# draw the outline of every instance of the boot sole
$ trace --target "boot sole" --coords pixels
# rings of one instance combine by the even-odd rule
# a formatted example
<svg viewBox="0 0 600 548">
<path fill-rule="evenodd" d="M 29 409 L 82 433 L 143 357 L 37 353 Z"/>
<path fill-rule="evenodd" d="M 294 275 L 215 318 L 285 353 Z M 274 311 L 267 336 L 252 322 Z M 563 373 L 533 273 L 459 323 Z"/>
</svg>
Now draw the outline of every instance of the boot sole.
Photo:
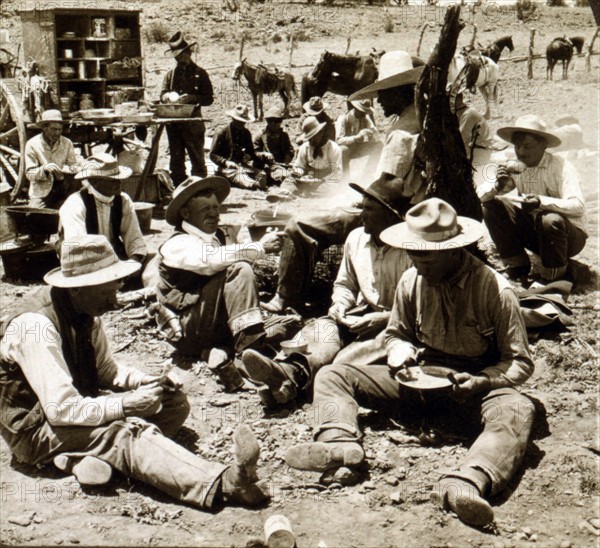
<svg viewBox="0 0 600 548">
<path fill-rule="evenodd" d="M 454 507 L 453 509 L 461 521 L 469 525 L 480 527 L 490 524 L 494 522 L 494 515 L 493 510 L 487 501 L 480 497 L 473 497 L 459 496 L 454 503 Z"/>
<path fill-rule="evenodd" d="M 287 378 L 279 369 L 271 364 L 269 360 L 265 358 L 257 352 L 251 350 L 247 350 L 242 355 L 242 361 L 251 379 L 257 382 L 265 384 L 273 391 L 279 390 L 284 382 Z"/>
<path fill-rule="evenodd" d="M 95 457 L 87 456 L 73 466 L 72 471 L 78 481 L 82 485 L 90 485 L 88 486 L 103 485 L 109 483 L 112 475 L 112 467 L 107 463 Z"/>
<path fill-rule="evenodd" d="M 320 442 L 314 442 L 297 445 L 289 449 L 286 454 L 285 459 L 286 463 L 290 466 L 297 469 L 309 471 L 324 472 L 332 468 L 344 466 L 349 467 L 355 467 L 360 465 L 364 460 L 364 452 L 360 445 L 353 443 L 342 443 L 332 444 Z M 343 445 L 348 447 L 340 447 Z"/>
</svg>

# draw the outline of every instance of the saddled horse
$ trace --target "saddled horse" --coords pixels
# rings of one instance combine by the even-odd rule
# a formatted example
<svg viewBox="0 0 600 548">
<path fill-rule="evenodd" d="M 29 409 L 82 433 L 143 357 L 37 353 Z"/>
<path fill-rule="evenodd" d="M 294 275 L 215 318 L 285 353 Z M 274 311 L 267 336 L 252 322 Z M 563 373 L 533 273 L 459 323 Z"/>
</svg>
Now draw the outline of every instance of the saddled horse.
<svg viewBox="0 0 600 548">
<path fill-rule="evenodd" d="M 581 53 L 584 42 L 584 37 L 574 37 L 570 38 L 562 37 L 557 37 L 548 46 L 546 50 L 547 68 L 547 79 L 552 80 L 553 71 L 554 67 L 559 60 L 562 61 L 563 75 L 563 79 L 568 79 L 568 68 L 573 55 L 573 48 L 577 49 L 577 53 Z"/>
<path fill-rule="evenodd" d="M 497 64 L 503 51 L 506 47 L 511 53 L 514 49 L 514 45 L 512 40 L 512 36 L 508 35 L 498 39 L 491 43 L 487 47 L 480 49 L 483 56 L 487 57 Z"/>
<path fill-rule="evenodd" d="M 374 82 L 378 75 L 377 62 L 381 54 L 377 52 L 373 54 L 360 56 L 356 55 L 342 55 L 326 51 L 321 56 L 318 63 L 310 74 L 305 74 L 302 79 L 301 98 L 303 103 L 307 101 L 314 96 L 323 96 L 327 91 L 340 95 L 350 95 L 356 91 Z"/>
<path fill-rule="evenodd" d="M 474 92 L 476 88 L 481 92 L 486 104 L 485 118 L 490 118 L 490 101 L 496 102 L 497 98 L 497 86 L 499 78 L 499 69 L 497 64 L 489 58 L 477 53 L 467 53 L 462 51 L 455 55 L 449 67 L 448 82 L 454 82 L 459 78 L 464 79 L 466 88 Z"/>
<path fill-rule="evenodd" d="M 244 59 L 235 65 L 232 77 L 235 80 L 239 81 L 243 75 L 248 83 L 248 87 L 253 97 L 254 115 L 256 119 L 262 120 L 264 115 L 263 108 L 263 94 L 269 94 L 279 93 L 284 103 L 284 115 L 289 117 L 289 104 L 293 96 L 297 96 L 294 76 L 289 72 L 276 69 L 270 69 L 263 65 L 251 65 Z"/>
</svg>

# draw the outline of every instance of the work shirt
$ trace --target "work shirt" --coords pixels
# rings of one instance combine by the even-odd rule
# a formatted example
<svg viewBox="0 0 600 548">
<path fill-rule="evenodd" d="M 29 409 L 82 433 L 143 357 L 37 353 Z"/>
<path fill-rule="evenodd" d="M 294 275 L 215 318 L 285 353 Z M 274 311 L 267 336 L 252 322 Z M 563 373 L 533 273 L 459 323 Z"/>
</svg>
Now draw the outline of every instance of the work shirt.
<svg viewBox="0 0 600 548">
<path fill-rule="evenodd" d="M 534 367 L 529 349 L 527 335 L 517 296 L 507 280 L 465 251 L 463 263 L 449 279 L 444 280 L 438 285 L 430 285 L 413 267 L 403 275 L 398 286 L 391 316 L 386 331 L 386 347 L 389 356 L 395 352 L 401 353 L 410 348 L 429 348 L 450 356 L 473 358 L 483 356 L 489 350 L 490 342 L 489 334 L 494 333 L 500 359 L 494 364 L 481 363 L 481 372 L 490 378 L 492 388 L 497 388 L 522 384 L 532 374 Z"/>
<path fill-rule="evenodd" d="M 379 246 L 375 244 L 371 235 L 366 234 L 363 227 L 359 227 L 350 232 L 344 245 L 344 251 L 338 274 L 333 287 L 332 304 L 341 303 L 346 310 L 366 302 L 375 311 L 391 311 L 397 286 L 402 274 L 413 265 L 405 250 L 385 245 Z"/>
<path fill-rule="evenodd" d="M 252 262 L 265 256 L 265 250 L 259 242 L 237 243 L 237 237 L 229 227 L 223 226 L 219 228 L 225 232 L 226 240 L 226 245 L 222 245 L 215 234 L 207 234 L 184 220 L 181 227 L 184 233 L 175 235 L 164 243 L 160 249 L 161 260 L 166 266 L 189 271 L 202 275 L 210 276 L 222 271 L 235 263 L 242 261 Z"/>
<path fill-rule="evenodd" d="M 123 396 L 113 394 L 105 396 L 91 397 L 83 397 L 74 386 L 68 366 L 63 356 L 60 335 L 53 323 L 45 315 L 28 312 L 13 319 L 9 325 L 3 338 L 0 342 L 0 360 L 19 365 L 27 381 L 35 393 L 50 424 L 54 426 L 77 426 L 93 427 L 124 418 L 123 407 Z M 132 390 L 140 386 L 145 374 L 138 370 L 117 364 L 114 360 L 109 348 L 105 331 L 101 319 L 95 317 L 92 329 L 92 344 L 95 350 L 96 362 L 100 387 L 105 389 Z"/>
<path fill-rule="evenodd" d="M 214 99 L 213 94 L 213 88 L 208 74 L 205 70 L 191 61 L 187 66 L 178 64 L 175 68 L 169 71 L 164 78 L 160 96 L 162 97 L 167 92 L 174 91 L 182 95 L 187 93 L 190 97 L 190 102 L 204 106 L 212 105 Z"/>
<path fill-rule="evenodd" d="M 220 167 L 226 167 L 226 161 L 232 161 L 239 165 L 248 164 L 258 161 L 254 148 L 250 131 L 242 125 L 234 124 L 229 124 L 219 129 L 213 139 L 210 154 L 210 159 Z"/>
<path fill-rule="evenodd" d="M 147 255 L 147 247 L 139 225 L 134 205 L 128 194 L 121 192 L 122 205 L 121 236 L 127 256 L 130 258 L 135 255 Z M 76 192 L 68 197 L 59 211 L 60 232 L 63 236 L 63 242 L 70 242 L 74 237 L 87 234 L 86 219 L 87 210 L 80 193 Z M 96 204 L 99 234 L 106 236 L 113 246 L 115 245 L 116 237 L 113 233 L 110 215 L 114 197 L 108 197 L 100 193 L 84 180 L 84 185 L 93 196 Z"/>
<path fill-rule="evenodd" d="M 294 156 L 294 150 L 287 132 L 280 128 L 280 130 L 276 132 L 267 132 L 266 129 L 254 139 L 253 144 L 256 152 L 268 152 L 272 154 L 275 162 L 286 164 L 290 163 Z"/>
<path fill-rule="evenodd" d="M 531 212 L 534 216 L 541 211 L 550 211 L 562 214 L 569 219 L 571 223 L 587 234 L 587 218 L 584 199 L 581 189 L 581 180 L 578 172 L 571 162 L 560 156 L 545 152 L 539 164 L 534 167 L 527 167 L 521 174 L 510 174 L 520 194 L 534 194 L 540 198 L 540 208 Z M 495 188 L 496 180 L 483 182 L 476 190 L 482 202 L 490 201 L 498 195 L 506 194 L 506 192 L 498 192 Z"/>
<path fill-rule="evenodd" d="M 318 178 L 322 179 L 326 182 L 336 183 L 340 180 L 342 172 L 341 161 L 341 150 L 338 144 L 330 140 L 321 147 L 321 153 L 319 157 L 314 157 L 314 151 L 309 142 L 303 143 L 300 147 L 296 158 L 293 163 L 293 167 L 301 169 L 305 175 L 309 175 Z"/>
<path fill-rule="evenodd" d="M 368 114 L 358 119 L 355 115 L 355 110 L 353 109 L 346 114 L 342 114 L 337 118 L 335 126 L 336 128 L 336 142 L 340 145 L 345 145 L 347 146 L 355 144 L 356 140 L 355 138 L 362 129 L 370 129 L 377 134 L 377 130 Z"/>
<path fill-rule="evenodd" d="M 53 186 L 54 176 L 50 174 L 46 174 L 42 167 L 49 163 L 56 163 L 61 169 L 65 166 L 75 166 L 77 162 L 74 149 L 73 144 L 67 137 L 60 136 L 56 143 L 51 147 L 44 138 L 42 132 L 28 140 L 25 146 L 25 170 L 27 179 L 30 181 L 29 194 L 29 198 L 45 198 L 50 192 Z"/>
</svg>

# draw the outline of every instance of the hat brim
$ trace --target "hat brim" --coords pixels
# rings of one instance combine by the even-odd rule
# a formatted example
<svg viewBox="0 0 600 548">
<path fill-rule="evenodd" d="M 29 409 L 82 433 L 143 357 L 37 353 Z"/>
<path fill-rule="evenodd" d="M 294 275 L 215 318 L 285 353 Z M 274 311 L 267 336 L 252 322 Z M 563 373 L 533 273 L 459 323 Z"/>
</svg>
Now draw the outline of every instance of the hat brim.
<svg viewBox="0 0 600 548">
<path fill-rule="evenodd" d="M 116 179 L 121 180 L 129 178 L 132 175 L 133 171 L 131 168 L 124 166 L 119 166 L 119 174 L 106 174 L 99 170 L 89 169 L 87 170 L 85 169 L 76 174 L 74 178 L 77 179 L 104 178 Z"/>
<path fill-rule="evenodd" d="M 65 276 L 60 267 L 52 270 L 44 276 L 44 281 L 49 285 L 62 288 L 70 288 L 94 286 L 125 278 L 138 271 L 142 266 L 140 262 L 128 260 L 129 261 L 119 261 L 108 267 L 89 273 L 76 276 Z"/>
<path fill-rule="evenodd" d="M 43 129 L 43 126 L 47 124 L 54 123 L 58 123 L 63 125 L 68 124 L 71 122 L 68 120 L 48 120 L 46 121 L 39 121 L 35 123 L 27 124 L 27 127 L 31 129 Z"/>
<path fill-rule="evenodd" d="M 376 97 L 378 91 L 411 84 L 416 84 L 425 67 L 426 66 L 420 66 L 409 70 L 377 81 L 365 87 L 351 95 L 347 98 L 350 102 L 362 99 L 372 98 Z"/>
<path fill-rule="evenodd" d="M 403 220 L 403 217 L 397 209 L 393 205 L 389 203 L 376 193 L 371 191 L 368 187 L 366 189 L 360 185 L 352 182 L 348 184 L 352 189 L 369 198 L 376 202 L 383 207 L 388 211 L 393 214 L 397 216 L 399 220 Z"/>
<path fill-rule="evenodd" d="M 409 230 L 408 223 L 403 222 L 386 229 L 381 233 L 380 238 L 384 243 L 397 248 L 416 251 L 442 251 L 467 246 L 477 241 L 483 237 L 484 233 L 482 224 L 475 220 L 467 217 L 457 216 L 457 223 L 460 231 L 456 236 L 440 241 L 433 241 L 427 240 Z"/>
<path fill-rule="evenodd" d="M 191 185 L 172 199 L 167 208 L 165 215 L 165 219 L 171 226 L 176 226 L 180 220 L 180 210 L 190 198 L 204 190 L 213 190 L 220 204 L 226 199 L 230 192 L 230 184 L 224 177 L 210 177 L 202 179 Z"/>
<path fill-rule="evenodd" d="M 311 108 L 310 109 L 310 104 L 311 103 L 307 102 L 303 104 L 303 110 L 308 114 L 316 116 L 328 108 L 329 108 L 330 104 L 326 102 L 323 102 L 323 106 L 324 107 L 319 110 L 315 110 Z"/>
<path fill-rule="evenodd" d="M 256 121 L 254 117 L 250 115 L 246 118 L 239 116 L 235 111 L 231 110 L 226 112 L 227 115 L 236 120 L 243 122 L 251 122 Z"/>
<path fill-rule="evenodd" d="M 509 127 L 504 127 L 497 130 L 497 135 L 502 139 L 512 144 L 512 138 L 515 133 L 519 132 L 524 133 L 528 133 L 542 137 L 546 140 L 549 148 L 559 147 L 562 143 L 560 138 L 550 133 L 533 129 L 520 127 L 508 126 Z"/>
<path fill-rule="evenodd" d="M 197 44 L 197 42 L 193 42 L 193 43 L 187 45 L 186 47 L 180 48 L 173 50 L 170 49 L 165 52 L 165 54 L 169 54 L 170 56 L 174 58 L 176 57 L 183 52 L 190 49 Z"/>
<path fill-rule="evenodd" d="M 303 133 L 300 135 L 300 139 L 304 142 L 308 141 L 309 140 L 316 135 L 325 128 L 326 124 L 325 122 L 320 122 L 319 125 L 312 130 L 308 133 Z"/>
<path fill-rule="evenodd" d="M 357 110 L 366 114 L 374 115 L 374 109 L 370 107 L 364 107 L 357 101 L 351 101 L 352 106 Z"/>
</svg>

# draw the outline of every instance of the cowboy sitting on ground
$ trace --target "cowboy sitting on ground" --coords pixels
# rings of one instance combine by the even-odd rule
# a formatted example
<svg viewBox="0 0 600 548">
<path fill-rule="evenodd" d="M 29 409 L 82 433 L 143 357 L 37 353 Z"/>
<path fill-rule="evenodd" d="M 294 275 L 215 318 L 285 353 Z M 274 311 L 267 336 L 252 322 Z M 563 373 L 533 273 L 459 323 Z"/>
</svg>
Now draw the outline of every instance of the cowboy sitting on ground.
<svg viewBox="0 0 600 548">
<path fill-rule="evenodd" d="M 105 153 L 98 153 L 86 159 L 82 170 L 76 175 L 76 179 L 83 180 L 83 188 L 70 196 L 59 210 L 59 242 L 68 242 L 78 236 L 85 234 L 100 234 L 107 237 L 118 256 L 123 259 L 131 259 L 143 264 L 147 255 L 147 250 L 133 203 L 129 195 L 121 191 L 121 181 L 128 178 L 132 172 L 130 168 L 118 165 L 117 161 L 112 155 Z"/>
<path fill-rule="evenodd" d="M 235 461 L 229 466 L 207 461 L 185 449 L 170 439 L 180 429 L 190 410 L 186 397 L 170 375 L 157 376 L 117 364 L 112 356 L 100 316 L 115 307 L 117 291 L 126 277 L 140 269 L 139 263 L 119 260 L 106 238 L 100 235 L 84 235 L 64 244 L 60 268 L 47 273 L 44 280 L 51 286 L 37 292 L 17 310 L 3 318 L 0 328 L 0 379 L 3 389 L 1 395 L 0 431 L 17 460 L 35 466 L 52 462 L 65 473 L 73 473 L 82 485 L 100 485 L 109 482 L 113 467 L 127 477 L 145 482 L 182 502 L 204 509 L 211 509 L 222 501 L 231 504 L 255 505 L 265 500 L 265 496 L 255 483 L 259 447 L 247 425 L 240 426 L 234 435 Z"/>
<path fill-rule="evenodd" d="M 250 131 L 244 126 L 255 119 L 250 115 L 247 106 L 239 104 L 232 110 L 227 111 L 227 115 L 231 117 L 231 122 L 219 129 L 213 139 L 209 157 L 217 166 L 216 174 L 227 179 L 231 185 L 241 188 L 251 190 L 259 189 L 266 190 L 267 186 L 267 177 L 264 169 L 265 161 L 258 156 L 254 148 Z"/>
<path fill-rule="evenodd" d="M 503 490 L 515 474 L 523 459 L 532 425 L 533 404 L 513 388 L 528 380 L 534 369 L 518 299 L 507 280 L 463 249 L 483 236 L 483 225 L 471 219 L 457 216 L 453 208 L 442 200 L 431 197 L 407 211 L 405 222 L 387 229 L 380 235 L 383 242 L 406 250 L 414 265 L 400 279 L 385 336 L 388 365 L 334 365 L 321 369 L 315 378 L 314 403 L 318 409 L 334 405 L 337 412 L 329 415 L 316 429 L 315 442 L 296 445 L 288 450 L 285 458 L 288 465 L 302 470 L 324 471 L 344 466 L 357 467 L 365 460 L 358 422 L 359 406 L 389 408 L 393 406 L 408 412 L 419 408 L 421 401 L 414 389 L 403 386 L 401 382 L 426 382 L 418 362 L 453 367 L 455 382 L 451 392 L 437 391 L 423 401 L 440 408 L 447 417 L 460 413 L 460 417 L 483 426 L 483 430 L 457 469 L 443 476 L 434 489 L 432 498 L 445 508 L 450 508 L 466 523 L 481 527 L 493 521 L 493 511 L 486 498 Z"/>
<path fill-rule="evenodd" d="M 266 337 L 259 305 L 255 276 L 249 262 L 264 257 L 266 253 L 277 253 L 281 248 L 281 233 L 268 233 L 258 242 L 244 244 L 236 243 L 236 235 L 227 227 L 219 226 L 219 208 L 231 190 L 227 180 L 221 177 L 198 178 L 190 177 L 177 188 L 166 212 L 166 221 L 176 228 L 173 236 L 159 248 L 160 262 L 159 268 L 160 278 L 157 289 L 159 302 L 179 317 L 183 336 L 176 346 L 184 354 L 201 356 L 209 361 L 231 359 L 234 350 L 240 352 L 249 347 L 260 348 L 265 342 Z"/>
<path fill-rule="evenodd" d="M 28 140 L 25 146 L 25 174 L 30 183 L 29 190 L 29 203 L 30 207 L 53 208 L 59 208 L 72 190 L 65 179 L 79 170 L 72 141 L 62 135 L 63 129 L 65 123 L 59 110 L 47 110 L 42 113 L 41 119 L 36 125 L 41 129 L 41 133 Z"/>
<path fill-rule="evenodd" d="M 409 205 L 408 199 L 396 197 L 392 188 L 378 180 L 365 189 L 355 184 L 350 185 L 363 196 L 360 217 L 363 226 L 351 231 L 345 243 L 343 257 L 333 290 L 332 303 L 327 317 L 318 319 L 306 325 L 293 339 L 304 340 L 308 343 L 307 351 L 300 353 L 296 352 L 283 359 L 271 359 L 255 350 L 246 350 L 242 355 L 242 360 L 251 380 L 268 386 L 275 402 L 285 404 L 296 396 L 298 392 L 311 386 L 315 375 L 321 367 L 331 363 L 358 364 L 381 363 L 385 358 L 384 331 L 389 319 L 395 291 L 401 276 L 412 265 L 405 250 L 389 247 L 379 239 L 383 230 L 399 222 Z"/>
<path fill-rule="evenodd" d="M 330 105 L 322 100 L 322 98 L 318 96 L 314 96 L 304 103 L 303 106 L 304 113 L 298 121 L 298 130 L 303 131 L 303 126 L 305 119 L 311 116 L 316 117 L 319 122 L 326 124 L 325 133 L 328 140 L 335 141 L 336 134 L 335 121 L 326 113 Z M 296 140 L 297 144 L 302 144 L 302 136 L 298 136 Z"/>
<path fill-rule="evenodd" d="M 374 123 L 374 113 L 371 99 L 362 100 L 349 102 L 350 108 L 346 114 L 341 114 L 336 121 L 336 141 L 340 147 L 342 154 L 342 164 L 344 177 L 348 180 L 350 176 L 350 160 L 368 155 L 368 162 L 363 172 L 367 177 L 371 177 L 377 166 L 383 145 L 379 139 L 379 132 Z"/>
<path fill-rule="evenodd" d="M 523 167 L 516 173 L 507 165 L 498 166 L 495 180 L 478 186 L 478 194 L 482 202 L 484 219 L 491 236 L 506 267 L 505 274 L 513 280 L 525 280 L 530 272 L 530 260 L 526 249 L 540 255 L 543 268 L 541 273 L 543 281 L 551 281 L 564 278 L 567 273 L 569 259 L 582 251 L 587 239 L 587 222 L 584 198 L 581 190 L 580 177 L 576 168 L 567 160 L 546 150 L 561 145 L 560 139 L 548 131 L 544 122 L 536 115 L 525 115 L 518 119 L 513 126 L 498 129 L 498 136 L 514 145 L 515 155 Z M 506 194 L 516 188 L 520 196 Z"/>
</svg>

